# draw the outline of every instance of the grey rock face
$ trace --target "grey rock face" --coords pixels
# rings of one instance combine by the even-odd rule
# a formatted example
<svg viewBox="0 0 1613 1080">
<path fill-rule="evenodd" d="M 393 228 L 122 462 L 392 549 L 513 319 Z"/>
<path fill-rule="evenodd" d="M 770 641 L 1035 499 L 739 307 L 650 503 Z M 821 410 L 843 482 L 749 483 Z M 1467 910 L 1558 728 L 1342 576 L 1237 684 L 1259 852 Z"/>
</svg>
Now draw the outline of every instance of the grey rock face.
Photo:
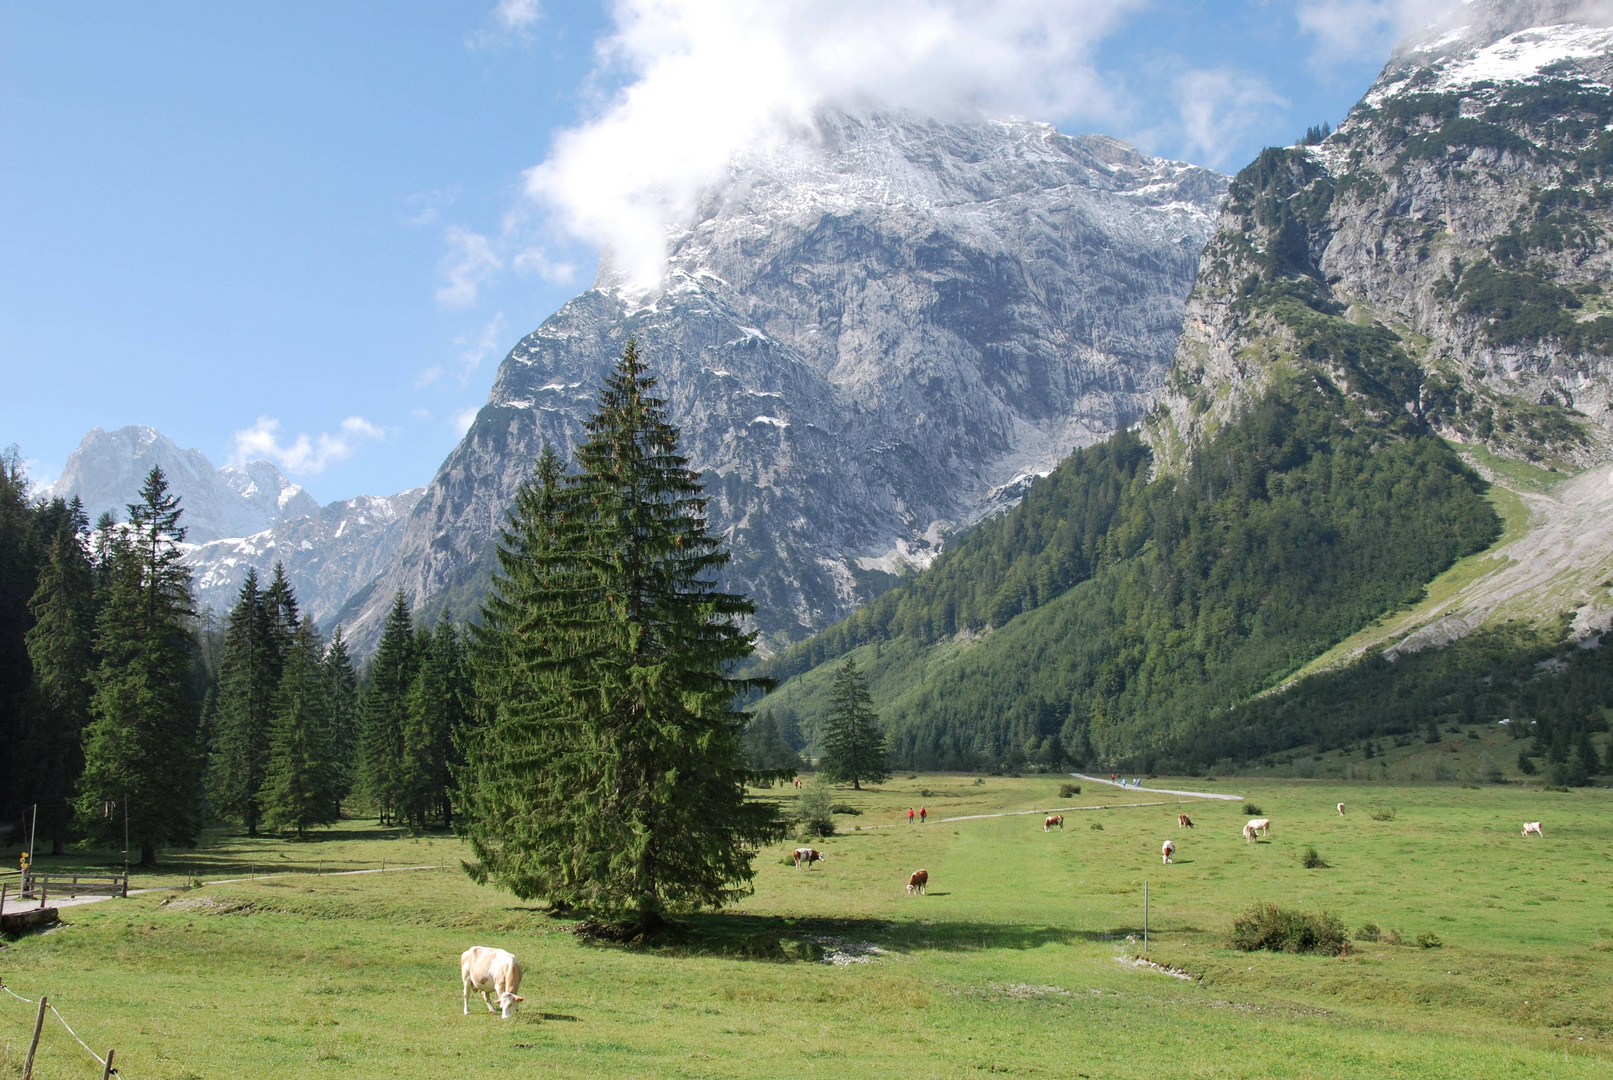
<svg viewBox="0 0 1613 1080">
<path fill-rule="evenodd" d="M 1613 432 L 1613 202 L 1604 186 L 1613 175 L 1613 29 L 1572 20 L 1590 9 L 1569 0 L 1475 0 L 1457 10 L 1459 20 L 1402 45 L 1346 122 L 1322 144 L 1270 152 L 1235 179 L 1217 233 L 1205 249 L 1171 380 L 1150 431 L 1167 459 L 1238 409 L 1282 372 L 1303 368 L 1315 359 L 1280 306 L 1307 289 L 1311 310 L 1391 332 L 1421 373 L 1402 407 L 1447 435 L 1507 455 L 1580 467 L 1606 457 Z"/>
<path fill-rule="evenodd" d="M 126 505 L 138 500 L 138 492 L 152 466 L 161 466 L 174 493 L 180 497 L 190 543 L 204 543 L 226 537 L 239 537 L 259 532 L 283 520 L 297 518 L 319 510 L 319 503 L 300 487 L 287 481 L 273 464 L 265 460 L 217 468 L 197 449 L 182 450 L 170 439 L 150 427 L 131 425 L 109 432 L 97 427 L 87 434 L 69 458 L 59 479 L 40 493 L 46 497 L 80 498 L 92 523 L 104 511 L 111 511 L 120 522 L 127 518 Z"/>
<path fill-rule="evenodd" d="M 821 145 L 799 153 L 744 160 L 670 240 L 670 270 L 656 291 L 636 296 L 609 272 L 520 342 L 502 363 L 487 404 L 416 506 L 392 567 L 343 616 L 360 645 L 374 636 L 391 594 L 401 587 L 418 605 L 445 591 L 463 597 L 490 568 L 489 543 L 545 439 L 572 452 L 599 382 L 633 334 L 657 373 L 688 457 L 707 483 L 711 521 L 735 553 L 727 583 L 755 598 L 764 647 L 791 641 L 844 617 L 899 569 L 928 565 L 948 532 L 1011 500 L 1015 484 L 1141 416 L 1157 394 L 1172 355 L 1200 249 L 1211 231 L 1226 178 L 1196 167 L 1148 157 L 1107 136 L 1065 137 L 1047 125 L 1024 122 L 944 124 L 902 115 L 823 118 Z"/>
<path fill-rule="evenodd" d="M 307 515 L 278 523 L 269 529 L 247 537 L 221 539 L 189 549 L 186 560 L 192 571 L 198 606 L 222 614 L 232 606 L 249 567 L 256 568 L 261 581 L 267 581 L 276 562 L 282 562 L 305 615 L 309 615 L 324 629 L 333 628 L 339 608 L 388 566 L 403 534 L 403 524 L 425 488 L 417 488 L 391 497 L 365 496 L 333 502 Z"/>
</svg>

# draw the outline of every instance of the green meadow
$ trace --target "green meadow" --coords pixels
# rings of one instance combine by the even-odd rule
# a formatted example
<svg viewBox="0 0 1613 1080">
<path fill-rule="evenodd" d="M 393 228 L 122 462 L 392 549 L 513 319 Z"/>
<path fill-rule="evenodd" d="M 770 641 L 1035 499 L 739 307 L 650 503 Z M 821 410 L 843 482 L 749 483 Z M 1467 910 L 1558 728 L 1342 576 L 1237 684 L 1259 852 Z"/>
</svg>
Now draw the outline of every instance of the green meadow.
<svg viewBox="0 0 1613 1080">
<path fill-rule="evenodd" d="M 201 878 L 203 886 L 62 909 L 63 925 L 0 948 L 0 978 L 20 995 L 46 993 L 91 1046 L 114 1046 L 125 1078 L 462 1077 L 486 1072 L 565 1077 L 967 1077 L 998 1073 L 1035 1077 L 1606 1077 L 1613 1062 L 1612 791 L 1553 792 L 1507 785 L 1279 779 L 1157 779 L 1152 786 L 1233 792 L 1257 804 L 1275 825 L 1269 841 L 1243 842 L 1243 805 L 1093 786 L 1061 800 L 1058 775 L 1006 778 L 926 774 L 835 797 L 863 812 L 838 816 L 839 834 L 816 842 L 827 861 L 810 872 L 786 864 L 791 841 L 762 853 L 753 897 L 727 913 L 686 917 L 652 948 L 593 942 L 574 934 L 574 922 L 470 881 L 456 868 L 465 851 L 454 837 L 367 829 L 357 821 L 309 843 L 219 835 L 134 880 L 135 887 Z M 1256 900 L 1336 913 L 1352 931 L 1370 922 L 1403 943 L 1355 941 L 1346 957 L 1234 952 L 1224 943 L 1234 917 Z M 523 961 L 525 1005 L 515 1021 L 461 1008 L 457 955 L 471 943 L 507 947 Z M 99 1067 L 48 1017 L 36 1077 L 98 1077 Z M 34 1009 L 0 994 L 0 1076 L 20 1076 Z M 930 870 L 928 896 L 905 895 L 909 872 Z M 1043 812 L 1069 806 L 1063 831 L 1042 832 Z M 1141 964 L 1144 884 L 1149 898 L 1149 966 Z M 45 868 L 106 861 L 82 854 L 40 861 Z M 1544 840 L 1519 836 L 1522 822 L 1543 820 Z M 909 826 L 906 808 L 923 804 L 931 823 Z M 1160 844 L 1177 841 L 1176 863 L 1162 865 Z M 332 877 L 333 870 L 381 868 L 389 872 Z M 1304 869 L 1311 846 L 1328 866 Z M 791 800 L 792 787 L 759 794 Z M 1177 829 L 1184 810 L 1197 828 Z"/>
</svg>

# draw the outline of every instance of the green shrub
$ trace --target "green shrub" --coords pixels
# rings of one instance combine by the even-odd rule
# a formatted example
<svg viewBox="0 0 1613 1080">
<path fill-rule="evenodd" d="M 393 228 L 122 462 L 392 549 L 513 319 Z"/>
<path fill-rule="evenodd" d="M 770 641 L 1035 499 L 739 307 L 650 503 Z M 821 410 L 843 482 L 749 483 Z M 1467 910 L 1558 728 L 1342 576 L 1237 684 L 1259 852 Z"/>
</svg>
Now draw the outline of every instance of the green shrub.
<svg viewBox="0 0 1613 1080">
<path fill-rule="evenodd" d="M 1059 794 L 1059 798 L 1069 798 L 1081 794 L 1081 786 L 1076 784 L 1065 783 L 1060 785 Z"/>
<path fill-rule="evenodd" d="M 827 808 L 831 814 L 840 814 L 857 816 L 862 814 L 861 810 L 849 804 L 841 803 L 836 803 Z"/>
<path fill-rule="evenodd" d="M 1259 815 L 1263 813 L 1262 808 L 1255 804 L 1247 802 L 1243 804 L 1242 812 L 1246 815 Z"/>
<path fill-rule="evenodd" d="M 1098 831 L 1103 831 L 1104 827 L 1101 822 L 1092 822 L 1089 827 L 1091 830 Z"/>
<path fill-rule="evenodd" d="M 1420 947 L 1425 949 L 1440 948 L 1444 945 L 1439 937 L 1431 932 L 1425 932 L 1417 935 L 1414 942 Z"/>
<path fill-rule="evenodd" d="M 1376 923 L 1368 922 L 1356 930 L 1355 940 L 1363 942 L 1376 943 L 1380 941 L 1382 933 L 1381 929 Z"/>
<path fill-rule="evenodd" d="M 1329 864 L 1323 859 L 1314 846 L 1309 846 L 1305 851 L 1302 861 L 1305 868 L 1308 869 L 1329 868 Z"/>
<path fill-rule="evenodd" d="M 1392 809 L 1374 811 L 1369 815 L 1373 820 L 1382 821 L 1391 821 L 1395 819 L 1396 811 Z"/>
<path fill-rule="evenodd" d="M 835 829 L 832 814 L 829 785 L 819 776 L 814 776 L 803 789 L 796 803 L 796 818 L 802 837 L 833 836 Z"/>
<path fill-rule="evenodd" d="M 1327 911 L 1318 914 L 1281 908 L 1278 904 L 1257 904 L 1235 919 L 1229 941 L 1231 947 L 1245 952 L 1263 950 L 1281 952 L 1341 955 L 1349 949 L 1343 922 Z"/>
</svg>

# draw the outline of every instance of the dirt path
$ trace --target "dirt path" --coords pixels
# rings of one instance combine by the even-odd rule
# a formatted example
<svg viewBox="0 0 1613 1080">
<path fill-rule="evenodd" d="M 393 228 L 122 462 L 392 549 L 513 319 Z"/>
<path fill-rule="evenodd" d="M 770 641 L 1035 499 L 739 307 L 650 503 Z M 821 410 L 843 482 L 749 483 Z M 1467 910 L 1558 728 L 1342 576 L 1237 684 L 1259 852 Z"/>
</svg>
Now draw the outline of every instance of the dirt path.
<svg viewBox="0 0 1613 1080">
<path fill-rule="evenodd" d="M 1092 782 L 1112 785 L 1130 791 L 1171 794 L 1226 801 L 1241 801 L 1244 797 L 1240 795 L 1221 793 L 1212 793 L 1143 787 L 1079 773 L 1070 773 L 1076 778 Z M 1132 804 L 1136 805 L 1161 805 L 1159 804 Z"/>
<path fill-rule="evenodd" d="M 331 877 L 429 870 L 438 870 L 440 865 L 429 865 L 380 868 L 346 871 L 334 871 L 322 874 L 310 871 L 287 871 L 276 873 L 207 881 L 204 886 L 235 883 L 298 875 Z M 56 908 L 72 907 L 117 898 L 103 895 L 85 895 L 57 898 L 47 896 L 46 906 Z M 32 910 L 40 906 L 37 900 L 18 900 L 8 894 L 4 906 L 4 913 L 9 914 Z M 133 896 L 163 891 L 184 891 L 190 887 L 183 885 L 130 889 L 128 895 Z"/>
</svg>

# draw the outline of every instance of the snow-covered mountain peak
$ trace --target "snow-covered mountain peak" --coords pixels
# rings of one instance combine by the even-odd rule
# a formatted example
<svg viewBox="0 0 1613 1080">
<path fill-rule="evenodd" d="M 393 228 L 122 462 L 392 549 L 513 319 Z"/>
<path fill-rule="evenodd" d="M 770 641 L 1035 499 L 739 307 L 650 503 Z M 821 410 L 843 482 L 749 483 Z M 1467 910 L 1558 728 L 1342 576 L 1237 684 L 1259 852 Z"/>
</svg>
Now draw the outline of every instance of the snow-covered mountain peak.
<svg viewBox="0 0 1613 1080">
<path fill-rule="evenodd" d="M 1605 83 L 1613 73 L 1613 6 L 1592 4 L 1579 0 L 1467 0 L 1444 19 L 1400 45 L 1366 101 L 1373 106 L 1398 93 L 1448 93 L 1483 87 L 1487 84 L 1523 81 L 1543 74 L 1576 76 Z"/>
<path fill-rule="evenodd" d="M 271 461 L 258 461 L 216 468 L 199 449 L 183 449 L 156 429 L 142 425 L 130 425 L 108 432 L 98 427 L 91 430 L 69 458 L 59 479 L 40 493 L 46 497 L 81 498 L 92 522 L 105 510 L 124 520 L 127 505 L 137 500 L 140 487 L 153 465 L 162 467 L 173 492 L 180 497 L 189 540 L 194 543 L 250 535 L 285 520 L 317 512 L 320 504 L 299 486 L 288 481 Z"/>
</svg>

